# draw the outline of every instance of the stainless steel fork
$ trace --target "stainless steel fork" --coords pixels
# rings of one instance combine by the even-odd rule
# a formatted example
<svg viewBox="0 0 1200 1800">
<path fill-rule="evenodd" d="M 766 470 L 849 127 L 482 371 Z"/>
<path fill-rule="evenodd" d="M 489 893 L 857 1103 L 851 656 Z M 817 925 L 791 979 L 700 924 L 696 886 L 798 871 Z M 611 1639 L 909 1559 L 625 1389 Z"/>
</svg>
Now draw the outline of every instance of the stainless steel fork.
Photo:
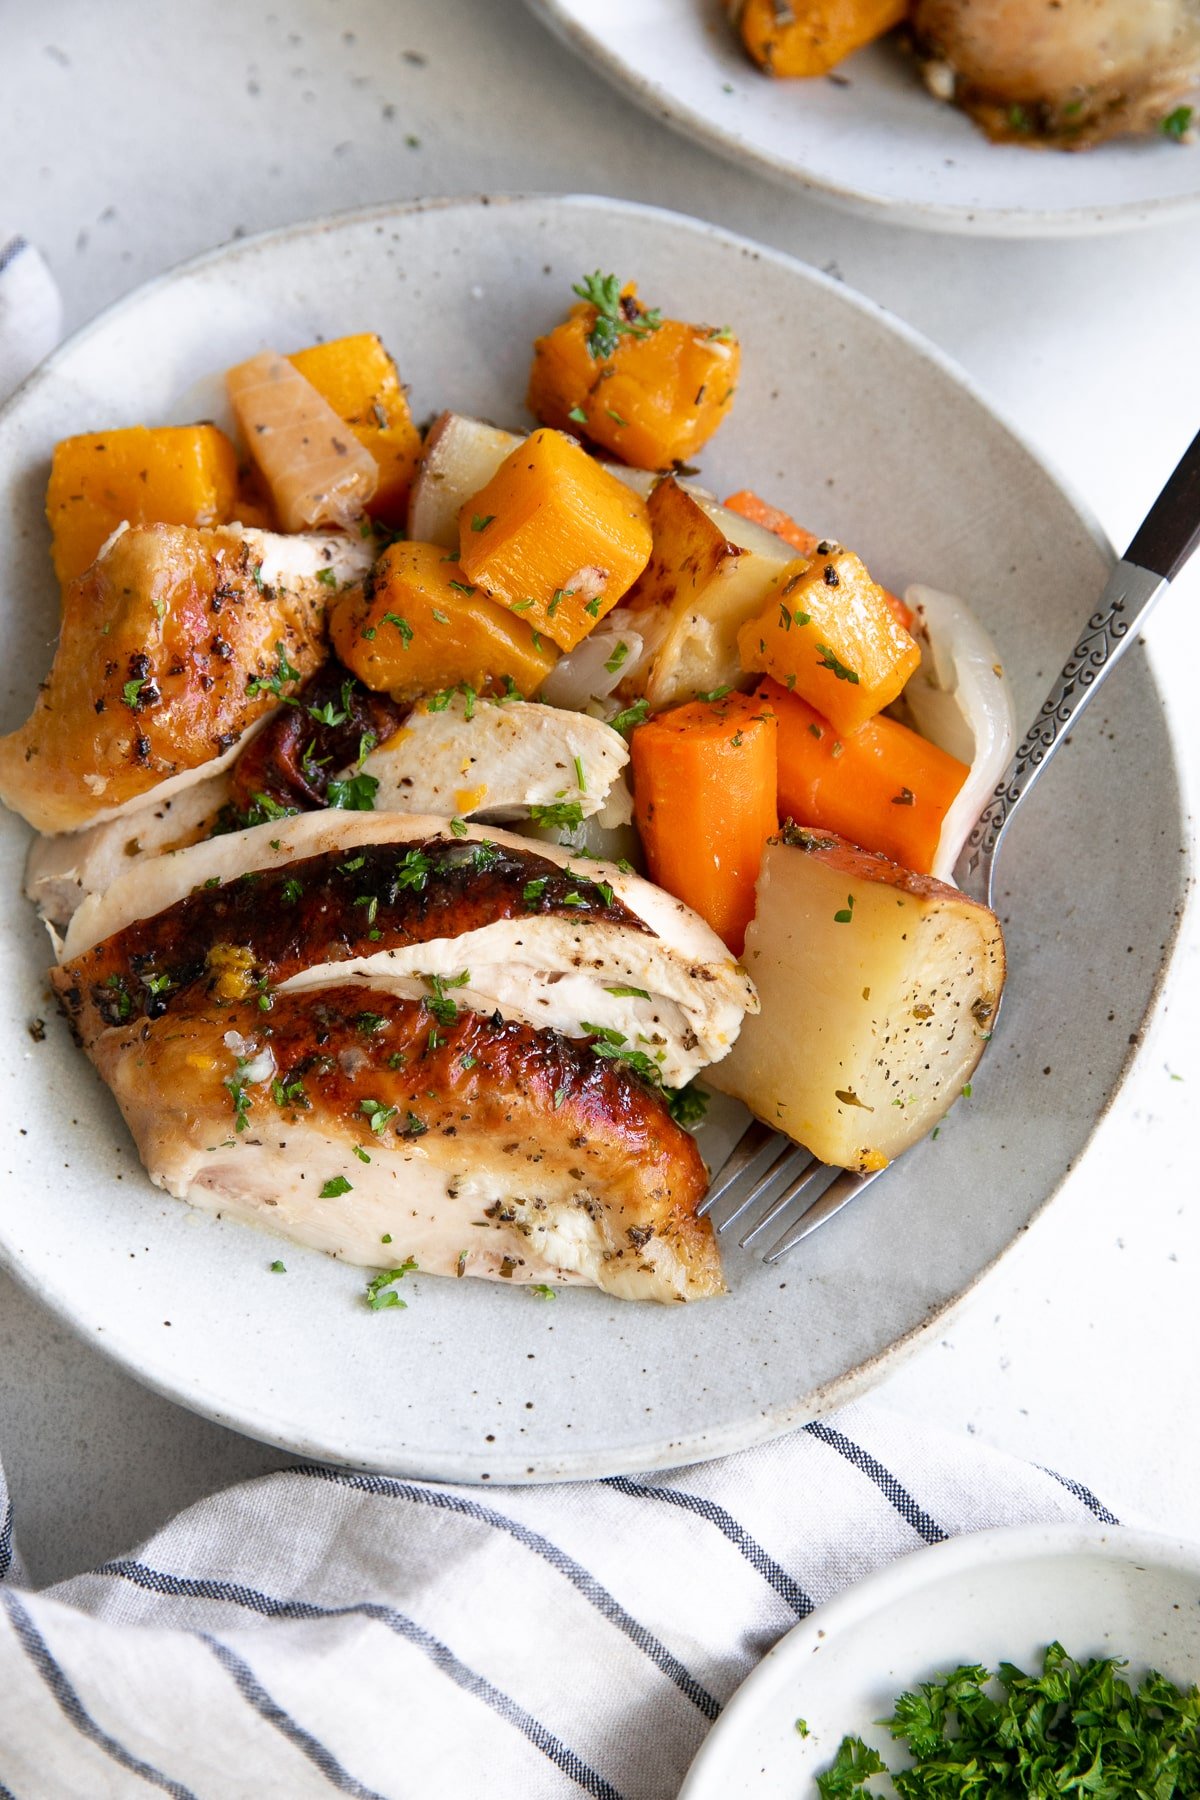
<svg viewBox="0 0 1200 1800">
<path fill-rule="evenodd" d="M 1197 434 L 1114 570 L 1078 642 L 968 838 L 954 869 L 955 882 L 970 896 L 991 906 L 995 856 L 1014 814 L 1095 693 L 1136 638 L 1151 609 L 1200 542 L 1200 438 Z M 762 1206 L 738 1241 L 746 1248 L 787 1215 L 791 1222 L 763 1258 L 768 1265 L 778 1260 L 866 1190 L 885 1170 L 859 1176 L 821 1163 L 810 1152 L 756 1120 L 750 1124 L 713 1181 L 698 1211 L 705 1215 L 720 1207 L 719 1234 Z"/>
</svg>

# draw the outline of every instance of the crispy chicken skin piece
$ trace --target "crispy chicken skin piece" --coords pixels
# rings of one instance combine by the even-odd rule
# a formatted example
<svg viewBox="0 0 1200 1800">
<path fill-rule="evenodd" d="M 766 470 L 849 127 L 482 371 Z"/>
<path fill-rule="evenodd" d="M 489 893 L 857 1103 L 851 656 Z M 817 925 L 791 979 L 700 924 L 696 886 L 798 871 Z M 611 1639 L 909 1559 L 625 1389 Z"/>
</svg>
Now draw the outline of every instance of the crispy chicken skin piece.
<svg viewBox="0 0 1200 1800">
<path fill-rule="evenodd" d="M 331 588 L 318 579 L 311 541 L 272 559 L 281 565 L 277 585 L 267 583 L 267 552 L 287 541 L 233 527 L 208 530 L 154 524 L 122 530 L 64 594 L 61 633 L 52 668 L 25 726 L 0 740 L 0 799 L 44 833 L 88 827 L 157 791 L 169 792 L 230 762 L 247 734 L 280 704 L 280 695 L 319 667 L 325 656 L 325 614 Z"/>
<path fill-rule="evenodd" d="M 912 15 L 913 30 L 931 91 L 960 105 L 992 139 L 1070 149 L 1084 148 L 1119 134 L 1156 130 L 1200 75 L 1200 0 L 1030 0 L 916 0 Z"/>
<path fill-rule="evenodd" d="M 255 1003 L 218 1007 L 202 999 L 152 1021 L 139 1017 L 100 1033 L 90 1055 L 118 1101 L 152 1180 L 172 1194 L 366 1266 L 415 1262 L 423 1272 L 539 1282 L 592 1284 L 617 1297 L 674 1301 L 724 1292 L 711 1226 L 694 1214 L 708 1181 L 697 1147 L 660 1100 L 624 1068 L 550 1030 L 352 986 L 276 995 L 267 1015 Z"/>
<path fill-rule="evenodd" d="M 194 990 L 240 1001 L 258 985 L 320 986 L 358 980 L 363 986 L 426 994 L 434 977 L 455 983 L 469 971 L 461 1002 L 575 1035 L 594 1023 L 651 1059 L 663 1084 L 679 1087 L 730 1050 L 746 1011 L 758 1009 L 752 984 L 711 929 L 682 903 L 626 869 L 504 831 L 419 815 L 333 811 L 308 813 L 211 840 L 147 862 L 84 901 L 72 918 L 54 983 L 85 1041 L 104 1025 L 175 1007 Z"/>
</svg>

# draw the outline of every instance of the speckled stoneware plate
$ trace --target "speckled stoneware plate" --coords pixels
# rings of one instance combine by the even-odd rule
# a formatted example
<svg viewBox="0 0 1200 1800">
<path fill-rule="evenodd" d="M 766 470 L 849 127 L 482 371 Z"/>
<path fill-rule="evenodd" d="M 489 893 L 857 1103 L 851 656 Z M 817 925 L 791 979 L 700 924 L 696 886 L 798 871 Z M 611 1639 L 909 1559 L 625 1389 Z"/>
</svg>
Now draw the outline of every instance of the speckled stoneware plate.
<svg viewBox="0 0 1200 1800">
<path fill-rule="evenodd" d="M 1200 147 L 1177 145 L 1160 137 L 1121 140 L 1078 155 L 991 144 L 963 114 L 928 95 L 912 59 L 894 35 L 844 61 L 833 79 L 773 80 L 755 69 L 741 49 L 718 0 L 531 0 L 530 6 L 565 42 L 655 116 L 718 152 L 857 213 L 923 229 L 997 236 L 1059 236 L 1088 234 L 1175 219 L 1200 207 Z"/>
<path fill-rule="evenodd" d="M 1127 1680 L 1140 1681 L 1153 1668 L 1184 1688 L 1200 1680 L 1200 1548 L 1182 1541 L 1135 1532 L 1037 1526 L 972 1533 L 903 1558 L 821 1607 L 781 1639 L 729 1702 L 688 1773 L 678 1800 L 812 1800 L 816 1775 L 829 1766 L 845 1733 L 858 1734 L 895 1767 L 903 1766 L 888 1732 L 879 1726 L 898 1694 L 966 1663 L 1011 1661 L 1028 1672 L 1038 1669 L 1047 1643 L 1057 1640 L 1076 1658 L 1116 1657 L 1128 1660 Z M 804 1719 L 809 1735 L 797 1733 L 796 1719 Z"/>
<path fill-rule="evenodd" d="M 1012 977 L 1003 1025 L 973 1086 L 939 1133 L 783 1267 L 770 1271 L 735 1247 L 727 1254 L 728 1299 L 675 1308 L 619 1303 L 585 1290 L 542 1302 L 502 1285 L 417 1278 L 405 1284 L 407 1311 L 368 1312 L 362 1271 L 289 1247 L 286 1277 L 269 1272 L 279 1242 L 167 1199 L 145 1179 L 114 1104 L 49 1007 L 44 933 L 19 892 L 28 831 L 12 816 L 0 820 L 0 1079 L 3 1083 L 0 1250 L 17 1276 L 67 1322 L 154 1388 L 217 1420 L 304 1454 L 431 1477 L 500 1481 L 590 1475 L 713 1456 L 796 1424 L 860 1391 L 927 1333 L 1027 1225 L 1080 1154 L 1116 1086 L 1160 972 L 1184 872 L 1177 777 L 1160 699 L 1136 649 L 1023 815 L 1003 867 Z M 1024 716 L 1039 704 L 1109 566 L 1111 553 L 1089 517 L 948 363 L 893 319 L 797 262 L 688 219 L 609 200 L 571 198 L 435 203 L 335 219 L 228 247 L 134 294 L 57 352 L 0 416 L 0 561 L 5 622 L 0 722 L 8 730 L 25 717 L 49 658 L 57 608 L 41 505 L 54 440 L 82 429 L 173 418 L 196 381 L 262 348 L 374 327 L 397 352 L 418 419 L 447 404 L 519 426 L 533 334 L 558 319 L 582 271 L 618 269 L 667 311 L 738 327 L 745 369 L 734 415 L 702 458 L 705 478 L 721 492 L 749 484 L 856 548 L 889 587 L 925 580 L 968 595 L 993 630 Z M 35 1017 L 48 1019 L 44 1043 L 29 1036 Z"/>
</svg>

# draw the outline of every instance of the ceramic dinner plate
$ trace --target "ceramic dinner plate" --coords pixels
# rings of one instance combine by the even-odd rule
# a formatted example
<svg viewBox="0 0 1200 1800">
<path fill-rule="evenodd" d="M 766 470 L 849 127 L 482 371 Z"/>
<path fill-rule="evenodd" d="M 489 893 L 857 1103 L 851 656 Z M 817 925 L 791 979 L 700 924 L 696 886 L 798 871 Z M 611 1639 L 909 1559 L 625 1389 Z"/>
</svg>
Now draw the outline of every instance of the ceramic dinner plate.
<svg viewBox="0 0 1200 1800">
<path fill-rule="evenodd" d="M 65 1321 L 153 1388 L 212 1418 L 305 1455 L 437 1478 L 500 1481 L 582 1476 L 714 1456 L 799 1423 L 861 1390 L 931 1331 L 1054 1193 L 1115 1091 L 1162 966 L 1185 867 L 1173 750 L 1149 667 L 1135 650 L 1007 840 L 1000 890 L 1012 967 L 1003 1024 L 972 1086 L 940 1131 L 780 1268 L 730 1248 L 728 1298 L 675 1307 L 623 1303 L 580 1289 L 544 1301 L 506 1285 L 416 1277 L 404 1282 L 408 1309 L 373 1313 L 363 1303 L 365 1272 L 189 1209 L 149 1185 L 112 1101 L 53 1013 L 45 981 L 49 945 L 19 889 L 29 833 L 15 817 L 0 818 L 0 1251 L 12 1272 Z M 24 719 L 49 660 L 57 609 L 41 508 L 55 439 L 83 429 L 178 419 L 197 381 L 259 350 L 373 327 L 397 353 L 418 420 L 447 405 L 520 426 L 532 335 L 558 319 L 583 271 L 617 269 L 666 311 L 738 327 L 745 369 L 733 416 L 702 457 L 704 479 L 722 493 L 748 484 L 857 550 L 892 590 L 919 579 L 967 595 L 992 628 L 1023 715 L 1033 714 L 1105 578 L 1112 556 L 1089 517 L 951 365 L 893 319 L 797 262 L 696 222 L 611 200 L 568 198 L 419 205 L 333 219 L 228 247 L 135 293 L 62 348 L 0 414 L 0 594 L 4 610 L 0 726 Z"/>
<path fill-rule="evenodd" d="M 1107 1533 L 1057 1526 L 994 1530 L 960 1537 L 900 1560 L 821 1607 L 782 1639 L 739 1689 L 703 1746 L 680 1792 L 679 1800 L 808 1800 L 816 1794 L 815 1775 L 829 1766 L 845 1733 L 860 1735 L 895 1767 L 902 1766 L 889 1733 L 878 1725 L 898 1694 L 966 1663 L 1014 1662 L 1027 1672 L 1039 1670 L 1045 1646 L 1056 1639 L 1076 1658 L 1115 1657 L 1127 1660 L 1126 1678 L 1136 1682 L 1154 1668 L 1185 1689 L 1200 1680 L 1200 1549 L 1174 1539 L 1117 1530 Z M 809 1735 L 797 1733 L 796 1719 L 803 1719 Z"/>
<path fill-rule="evenodd" d="M 913 62 L 892 36 L 844 61 L 834 79 L 772 80 L 757 70 L 744 55 L 718 0 L 529 0 L 533 9 L 564 41 L 657 117 L 719 152 L 787 183 L 874 218 L 934 230 L 1006 236 L 1075 235 L 1173 219 L 1200 206 L 1200 149 L 1155 138 L 1122 140 L 1078 155 L 991 144 L 961 112 L 928 96 Z"/>
</svg>

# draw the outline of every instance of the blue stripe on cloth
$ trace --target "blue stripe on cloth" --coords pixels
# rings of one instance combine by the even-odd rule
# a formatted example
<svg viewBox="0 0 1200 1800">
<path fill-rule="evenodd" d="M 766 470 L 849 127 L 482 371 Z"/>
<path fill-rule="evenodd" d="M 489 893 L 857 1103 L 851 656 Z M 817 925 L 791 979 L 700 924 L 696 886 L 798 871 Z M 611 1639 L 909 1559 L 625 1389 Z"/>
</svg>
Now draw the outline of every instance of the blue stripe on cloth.
<svg viewBox="0 0 1200 1800">
<path fill-rule="evenodd" d="M 4 1581 L 12 1565 L 14 1550 L 13 1534 L 14 1530 L 14 1514 L 12 1499 L 5 1494 L 3 1514 L 0 1524 L 0 1582 Z"/>
<path fill-rule="evenodd" d="M 290 1740 L 338 1790 L 351 1795 L 357 1800 L 387 1800 L 384 1796 L 360 1782 L 348 1772 L 331 1751 L 287 1713 L 260 1683 L 247 1663 L 226 1645 L 208 1634 L 202 1632 L 197 1634 L 229 1674 L 245 1699 L 260 1715 Z"/>
<path fill-rule="evenodd" d="M 18 235 L 14 237 L 0 248 L 0 275 L 23 252 L 29 248 L 27 240 Z"/>
<path fill-rule="evenodd" d="M 897 1478 L 860 1445 L 822 1421 L 816 1420 L 803 1427 L 807 1433 L 836 1451 L 873 1482 L 905 1520 L 928 1545 L 944 1541 L 949 1534 L 930 1517 Z"/>
<path fill-rule="evenodd" d="M 805 1591 L 724 1508 L 705 1498 L 664 1485 L 639 1484 L 624 1476 L 605 1477 L 602 1484 L 631 1498 L 652 1499 L 690 1512 L 716 1527 L 740 1552 L 761 1577 L 786 1601 L 799 1618 L 807 1617 L 814 1609 L 815 1603 Z"/>
<path fill-rule="evenodd" d="M 24 1649 L 64 1714 L 80 1733 L 97 1745 L 117 1763 L 177 1800 L 198 1800 L 190 1790 L 132 1754 L 106 1732 L 85 1709 L 76 1691 L 63 1670 L 53 1657 L 31 1617 L 12 1590 L 5 1590 L 0 1596 L 0 1602 L 6 1606 L 15 1632 Z"/>
<path fill-rule="evenodd" d="M 1033 1465 L 1064 1487 L 1100 1521 L 1112 1525 L 1120 1525 L 1120 1520 L 1085 1485 L 1054 1470 L 1043 1465 Z"/>
<path fill-rule="evenodd" d="M 654 1634 L 636 1620 L 588 1570 L 552 1541 L 506 1515 L 444 1490 L 422 1488 L 391 1478 L 357 1474 L 309 1464 L 288 1472 L 324 1480 L 372 1494 L 448 1511 L 505 1532 L 530 1551 L 544 1559 L 651 1660 L 699 1710 L 708 1720 L 714 1720 L 722 1710 L 720 1704 Z"/>
<path fill-rule="evenodd" d="M 314 1602 L 279 1599 L 248 1587 L 206 1578 L 184 1577 L 157 1571 L 128 1558 L 101 1565 L 93 1574 L 119 1576 L 153 1593 L 230 1602 L 269 1617 L 309 1620 L 362 1616 L 383 1624 L 406 1641 L 421 1649 L 442 1673 L 511 1724 L 563 1772 L 597 1800 L 622 1800 L 617 1790 L 536 1719 L 495 1686 L 462 1663 L 447 1646 L 406 1615 L 381 1603 L 367 1602 L 327 1608 Z"/>
</svg>

